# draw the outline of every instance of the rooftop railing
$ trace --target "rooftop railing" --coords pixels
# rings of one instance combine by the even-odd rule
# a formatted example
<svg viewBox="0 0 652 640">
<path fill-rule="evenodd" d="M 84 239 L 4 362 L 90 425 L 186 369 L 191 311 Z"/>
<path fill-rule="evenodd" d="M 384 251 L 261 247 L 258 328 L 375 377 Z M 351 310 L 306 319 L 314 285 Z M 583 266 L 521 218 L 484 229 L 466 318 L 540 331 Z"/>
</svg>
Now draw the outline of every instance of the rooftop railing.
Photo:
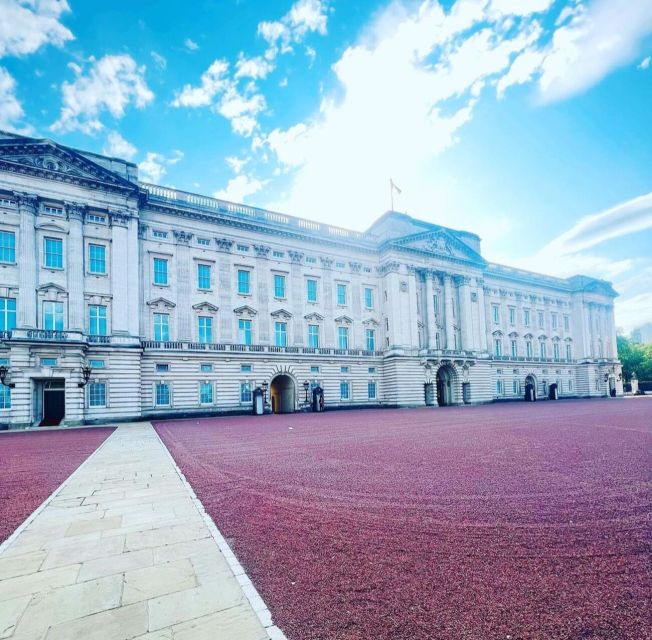
<svg viewBox="0 0 652 640">
<path fill-rule="evenodd" d="M 361 357 L 378 357 L 383 355 L 383 351 L 358 349 L 346 349 L 302 347 L 292 346 L 257 345 L 188 342 L 181 341 L 141 341 L 142 349 L 159 350 L 209 351 L 217 351 L 247 353 L 283 353 L 309 355 L 324 355 L 328 356 L 337 355 Z"/>
</svg>

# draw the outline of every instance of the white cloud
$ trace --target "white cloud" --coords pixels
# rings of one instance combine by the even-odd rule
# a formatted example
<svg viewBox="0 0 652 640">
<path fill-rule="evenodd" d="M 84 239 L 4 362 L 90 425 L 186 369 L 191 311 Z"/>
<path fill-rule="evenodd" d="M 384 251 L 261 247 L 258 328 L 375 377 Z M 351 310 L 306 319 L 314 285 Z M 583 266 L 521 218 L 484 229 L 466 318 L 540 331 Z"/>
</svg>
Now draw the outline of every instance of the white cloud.
<svg viewBox="0 0 652 640">
<path fill-rule="evenodd" d="M 170 157 L 162 154 L 154 152 L 147 152 L 144 160 L 138 164 L 139 178 L 141 181 L 159 184 L 161 180 L 167 171 L 167 166 L 175 165 L 182 159 L 184 155 L 181 151 L 175 150 Z"/>
<path fill-rule="evenodd" d="M 492 0 L 491 5 L 492 10 L 504 15 L 526 16 L 534 13 L 539 13 L 547 11 L 551 7 L 555 0 Z"/>
<path fill-rule="evenodd" d="M 256 193 L 262 189 L 264 185 L 260 180 L 254 177 L 241 174 L 229 180 L 226 188 L 215 192 L 212 197 L 237 202 L 243 202 L 247 197 Z"/>
<path fill-rule="evenodd" d="M 199 49 L 199 45 L 196 42 L 189 38 L 186 38 L 185 42 L 184 40 L 184 45 L 187 49 L 191 51 L 195 51 Z"/>
<path fill-rule="evenodd" d="M 259 56 L 251 58 L 246 58 L 241 54 L 236 64 L 235 78 L 243 78 L 264 79 L 274 69 L 274 65 L 269 61 L 263 57 Z"/>
<path fill-rule="evenodd" d="M 16 88 L 16 83 L 13 77 L 4 68 L 0 67 L 0 129 L 12 130 L 13 131 L 17 129 L 17 123 L 24 115 L 24 111 L 20 102 L 16 96 L 15 92 Z"/>
<path fill-rule="evenodd" d="M 219 59 L 214 61 L 202 75 L 200 79 L 200 86 L 194 87 L 189 84 L 184 85 L 183 89 L 175 95 L 172 105 L 176 107 L 189 107 L 193 108 L 209 106 L 217 94 L 225 90 L 229 83 L 227 74 L 228 68 L 228 61 Z"/>
<path fill-rule="evenodd" d="M 266 102 L 262 94 L 255 93 L 247 97 L 239 93 L 233 84 L 224 93 L 217 108 L 218 112 L 230 121 L 234 132 L 246 137 L 251 136 L 257 126 L 256 116 L 266 107 Z"/>
<path fill-rule="evenodd" d="M 77 76 L 73 82 L 63 82 L 62 87 L 62 107 L 60 117 L 50 128 L 54 131 L 63 132 L 79 130 L 85 133 L 92 133 L 100 130 L 104 127 L 99 118 L 102 111 L 107 111 L 115 118 L 122 118 L 127 106 L 132 104 L 137 108 L 143 108 L 154 99 L 154 95 L 148 87 L 144 78 L 145 66 L 138 67 L 130 55 L 107 55 L 98 60 L 90 58 L 91 66 L 87 73 L 83 74 L 80 67 L 74 69 Z"/>
<path fill-rule="evenodd" d="M 0 22 L 0 57 L 7 55 L 26 55 L 34 52 L 46 44 L 51 44 L 58 47 L 75 38 L 70 30 L 61 24 L 59 20 L 62 14 L 70 10 L 66 0 L 0 0 L 0 14 L 2 18 Z"/>
<path fill-rule="evenodd" d="M 165 70 L 167 67 L 167 62 L 166 58 L 155 51 L 151 51 L 150 54 L 156 65 L 160 70 Z"/>
<path fill-rule="evenodd" d="M 103 148 L 102 153 L 109 156 L 131 160 L 137 152 L 137 148 L 126 140 L 118 131 L 112 131 L 108 134 L 106 142 Z"/>
<path fill-rule="evenodd" d="M 232 156 L 226 158 L 226 162 L 228 166 L 232 169 L 235 174 L 240 174 L 245 165 L 251 160 L 248 158 L 243 159 Z"/>
<path fill-rule="evenodd" d="M 652 292 L 643 292 L 624 299 L 616 299 L 615 306 L 616 325 L 623 328 L 627 333 L 639 327 L 648 322 L 652 321 Z M 652 269 L 647 276 L 652 278 Z"/>
<path fill-rule="evenodd" d="M 652 56 L 648 56 L 642 60 L 638 66 L 638 68 L 642 70 L 646 70 L 649 68 L 652 61 Z"/>
</svg>

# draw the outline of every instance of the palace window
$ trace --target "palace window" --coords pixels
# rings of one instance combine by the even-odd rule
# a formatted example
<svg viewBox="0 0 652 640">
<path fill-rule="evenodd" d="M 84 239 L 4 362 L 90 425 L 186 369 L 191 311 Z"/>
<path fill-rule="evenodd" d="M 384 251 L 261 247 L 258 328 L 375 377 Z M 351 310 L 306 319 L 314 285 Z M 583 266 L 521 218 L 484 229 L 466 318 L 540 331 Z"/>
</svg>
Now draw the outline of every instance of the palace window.
<svg viewBox="0 0 652 640">
<path fill-rule="evenodd" d="M 515 340 L 511 340 L 511 356 L 513 357 L 517 357 L 517 341 Z"/>
<path fill-rule="evenodd" d="M 153 237 L 159 239 L 165 239 L 168 237 L 168 233 L 166 231 L 158 230 L 154 229 L 152 233 Z"/>
<path fill-rule="evenodd" d="M 518 395 L 520 392 L 520 388 L 519 381 L 515 379 L 513 381 L 513 394 Z"/>
<path fill-rule="evenodd" d="M 214 400 L 213 389 L 213 384 L 210 382 L 201 382 L 200 385 L 199 395 L 200 397 L 200 404 L 206 405 L 213 404 Z"/>
<path fill-rule="evenodd" d="M 0 298 L 0 331 L 8 331 L 13 330 L 16 326 L 16 298 Z"/>
<path fill-rule="evenodd" d="M 241 373 L 251 373 L 252 371 L 252 365 L 250 364 L 242 364 L 241 367 Z"/>
<path fill-rule="evenodd" d="M 0 231 L 0 262 L 5 263 L 15 263 L 15 233 L 7 231 Z"/>
<path fill-rule="evenodd" d="M 307 256 L 305 259 L 306 263 L 311 264 L 316 264 L 317 261 L 315 257 L 311 256 Z"/>
<path fill-rule="evenodd" d="M 368 381 L 368 399 L 372 400 L 377 398 L 377 383 L 374 381 Z"/>
<path fill-rule="evenodd" d="M 197 264 L 197 273 L 198 289 L 205 290 L 209 290 L 211 286 L 211 266 L 204 264 Z"/>
<path fill-rule="evenodd" d="M 337 305 L 347 305 L 347 289 L 346 284 L 338 283 L 337 286 Z"/>
<path fill-rule="evenodd" d="M 347 327 L 338 327 L 338 349 L 344 350 L 348 350 L 349 346 L 349 332 Z"/>
<path fill-rule="evenodd" d="M 250 295 L 250 272 L 247 270 L 238 270 L 237 279 L 237 290 L 238 294 L 243 295 Z"/>
<path fill-rule="evenodd" d="M 203 373 L 209 373 L 213 371 L 213 365 L 209 363 L 202 363 L 200 367 L 200 371 Z"/>
<path fill-rule="evenodd" d="M 153 258 L 154 276 L 154 284 L 164 286 L 168 284 L 168 260 L 160 258 Z"/>
<path fill-rule="evenodd" d="M 542 312 L 538 312 L 537 316 L 538 318 L 538 327 L 541 329 L 545 328 L 544 327 L 544 313 Z"/>
<path fill-rule="evenodd" d="M 166 373 L 170 371 L 170 365 L 167 363 L 156 363 L 155 368 L 156 373 Z"/>
<path fill-rule="evenodd" d="M 308 327 L 308 346 L 311 348 L 319 348 L 319 325 L 310 324 Z"/>
<path fill-rule="evenodd" d="M 526 309 L 525 311 L 524 309 L 524 326 L 529 327 L 530 325 L 530 311 Z"/>
<path fill-rule="evenodd" d="M 105 216 L 93 213 L 88 213 L 86 216 L 86 222 L 89 223 L 102 224 L 102 225 L 106 224 L 106 218 Z"/>
<path fill-rule="evenodd" d="M 516 319 L 516 310 L 514 307 L 510 307 L 509 310 L 509 321 L 510 325 L 515 325 Z"/>
<path fill-rule="evenodd" d="M 556 329 L 557 329 L 557 320 L 558 318 L 556 313 L 552 313 L 551 316 L 551 326 L 553 330 Z"/>
<path fill-rule="evenodd" d="M 56 367 L 58 364 L 58 360 L 57 358 L 47 357 L 42 357 L 44 358 L 40 358 L 40 365 L 43 367 Z"/>
<path fill-rule="evenodd" d="M 169 314 L 161 313 L 153 313 L 154 327 L 154 341 L 161 341 L 165 342 L 169 341 Z"/>
<path fill-rule="evenodd" d="M 244 381 L 240 383 L 240 403 L 248 403 L 252 402 L 252 383 L 249 381 Z"/>
<path fill-rule="evenodd" d="M 156 406 L 170 406 L 171 400 L 170 387 L 168 383 L 160 383 L 160 382 L 155 385 L 155 402 Z"/>
<path fill-rule="evenodd" d="M 364 304 L 366 309 L 373 309 L 374 305 L 373 294 L 373 289 L 369 287 L 364 287 Z"/>
<path fill-rule="evenodd" d="M 566 352 L 566 358 L 569 362 L 572 358 L 572 348 L 570 343 L 569 342 L 566 346 L 565 350 Z"/>
<path fill-rule="evenodd" d="M 105 367 L 105 361 L 101 359 L 90 359 L 88 362 L 88 366 L 92 369 L 104 369 Z"/>
<path fill-rule="evenodd" d="M 286 296 L 286 279 L 284 275 L 276 274 L 274 276 L 274 298 L 284 299 Z"/>
<path fill-rule="evenodd" d="M 376 368 L 374 367 L 369 367 L 368 369 L 368 373 L 371 374 L 376 374 Z"/>
<path fill-rule="evenodd" d="M 531 358 L 533 354 L 533 350 L 532 343 L 529 339 L 525 344 L 526 348 L 526 357 Z"/>
<path fill-rule="evenodd" d="M 375 329 L 366 329 L 366 351 L 375 351 Z"/>
<path fill-rule="evenodd" d="M 213 319 L 209 316 L 198 316 L 198 341 L 203 344 L 209 344 L 213 342 L 212 323 Z"/>
<path fill-rule="evenodd" d="M 498 338 L 497 338 L 495 339 L 494 340 L 494 350 L 495 356 L 499 356 L 498 357 L 502 356 L 502 340 Z"/>
<path fill-rule="evenodd" d="M 504 384 L 503 380 L 497 380 L 496 383 L 496 391 L 497 395 L 504 395 Z"/>
<path fill-rule="evenodd" d="M 64 327 L 64 322 L 63 318 L 64 312 L 64 306 L 62 302 L 43 301 L 43 328 L 46 330 L 62 331 Z"/>
<path fill-rule="evenodd" d="M 63 240 L 57 238 L 44 237 L 44 266 L 48 268 L 63 269 Z"/>
<path fill-rule="evenodd" d="M 274 250 L 272 253 L 273 257 L 276 258 L 283 258 L 284 256 L 284 252 L 282 251 Z"/>
<path fill-rule="evenodd" d="M 499 305 L 493 304 L 492 305 L 492 318 L 494 323 L 499 323 L 500 318 L 499 315 Z"/>
<path fill-rule="evenodd" d="M 89 244 L 89 272 L 95 274 L 106 274 L 106 247 L 103 245 Z"/>
<path fill-rule="evenodd" d="M 241 244 L 237 244 L 237 250 L 241 252 L 248 252 L 249 250 L 249 246 Z"/>
<path fill-rule="evenodd" d="M 275 322 L 275 346 L 282 347 L 287 346 L 287 322 Z"/>
<path fill-rule="evenodd" d="M 63 209 L 64 208 L 45 205 L 44 204 L 43 209 L 44 214 L 51 215 L 62 216 L 63 214 Z"/>
<path fill-rule="evenodd" d="M 252 321 L 247 319 L 239 319 L 238 323 L 239 339 L 239 343 L 245 345 L 252 345 Z"/>
<path fill-rule="evenodd" d="M 563 320 L 564 325 L 564 329 L 565 331 L 569 331 L 569 317 L 568 315 L 564 315 Z"/>
<path fill-rule="evenodd" d="M 210 246 L 210 240 L 206 238 L 197 237 L 197 244 L 201 246 Z"/>
<path fill-rule="evenodd" d="M 11 409 L 11 388 L 4 385 L 0 385 L 0 409 Z"/>
<path fill-rule="evenodd" d="M 560 358 L 559 344 L 556 342 L 554 342 L 553 345 L 553 358 L 557 360 Z"/>
<path fill-rule="evenodd" d="M 546 344 L 544 341 L 540 341 L 540 358 L 542 359 L 546 359 Z"/>
<path fill-rule="evenodd" d="M 307 297 L 307 301 L 311 303 L 317 303 L 317 281 L 313 279 L 308 279 L 306 282 Z"/>
<path fill-rule="evenodd" d="M 100 305 L 89 305 L 88 309 L 89 311 L 89 335 L 102 336 L 107 336 L 107 310 L 106 306 Z"/>
<path fill-rule="evenodd" d="M 100 382 L 94 382 L 89 384 L 88 385 L 88 401 L 89 407 L 106 407 L 106 383 Z"/>
<path fill-rule="evenodd" d="M 310 371 L 311 369 L 311 374 L 318 374 L 319 372 L 319 366 L 311 366 Z"/>
<path fill-rule="evenodd" d="M 340 398 L 342 401 L 346 401 L 350 400 L 350 385 L 349 381 L 340 381 Z"/>
</svg>

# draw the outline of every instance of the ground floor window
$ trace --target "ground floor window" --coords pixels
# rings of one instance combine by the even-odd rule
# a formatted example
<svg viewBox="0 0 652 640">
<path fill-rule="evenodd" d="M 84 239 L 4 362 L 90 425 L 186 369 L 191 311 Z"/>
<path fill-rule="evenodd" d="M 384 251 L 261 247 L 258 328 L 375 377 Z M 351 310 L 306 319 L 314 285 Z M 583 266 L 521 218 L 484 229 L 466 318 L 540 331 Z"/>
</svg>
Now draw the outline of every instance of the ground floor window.
<svg viewBox="0 0 652 640">
<path fill-rule="evenodd" d="M 248 403 L 252 402 L 252 383 L 248 381 L 244 382 L 241 382 L 240 387 L 240 399 L 241 403 Z"/>
<path fill-rule="evenodd" d="M 504 384 L 503 380 L 497 380 L 496 383 L 496 391 L 497 395 L 504 395 Z"/>
<path fill-rule="evenodd" d="M 369 381 L 368 384 L 368 399 L 373 400 L 371 399 L 376 399 L 377 395 L 377 383 L 374 381 Z"/>
<path fill-rule="evenodd" d="M 340 398 L 343 402 L 350 399 L 350 383 L 347 381 L 341 381 L 340 384 Z"/>
<path fill-rule="evenodd" d="M 169 384 L 165 383 L 157 383 L 155 390 L 155 402 L 156 406 L 170 406 L 170 388 Z"/>
<path fill-rule="evenodd" d="M 88 386 L 89 407 L 106 407 L 106 383 L 90 383 Z"/>
<path fill-rule="evenodd" d="M 11 388 L 4 385 L 0 385 L 0 409 L 11 409 Z"/>
<path fill-rule="evenodd" d="M 200 385 L 200 404 L 213 404 L 214 399 L 213 392 L 213 386 L 211 382 L 202 382 Z"/>
<path fill-rule="evenodd" d="M 513 380 L 513 394 L 519 394 L 520 390 L 519 381 L 517 380 Z"/>
</svg>

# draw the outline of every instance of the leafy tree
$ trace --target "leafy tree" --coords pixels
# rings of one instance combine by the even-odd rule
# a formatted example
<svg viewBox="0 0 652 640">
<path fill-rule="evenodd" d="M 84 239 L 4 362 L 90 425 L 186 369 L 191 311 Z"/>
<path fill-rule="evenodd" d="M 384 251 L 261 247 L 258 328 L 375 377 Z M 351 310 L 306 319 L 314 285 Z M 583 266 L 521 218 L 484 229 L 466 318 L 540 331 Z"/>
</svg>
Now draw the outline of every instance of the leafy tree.
<svg viewBox="0 0 652 640">
<path fill-rule="evenodd" d="M 620 335 L 617 337 L 618 355 L 623 367 L 623 376 L 625 380 L 629 381 L 634 371 L 640 381 L 648 381 L 652 380 L 652 344 L 643 345 L 643 344 L 634 343 L 624 336 Z"/>
</svg>

